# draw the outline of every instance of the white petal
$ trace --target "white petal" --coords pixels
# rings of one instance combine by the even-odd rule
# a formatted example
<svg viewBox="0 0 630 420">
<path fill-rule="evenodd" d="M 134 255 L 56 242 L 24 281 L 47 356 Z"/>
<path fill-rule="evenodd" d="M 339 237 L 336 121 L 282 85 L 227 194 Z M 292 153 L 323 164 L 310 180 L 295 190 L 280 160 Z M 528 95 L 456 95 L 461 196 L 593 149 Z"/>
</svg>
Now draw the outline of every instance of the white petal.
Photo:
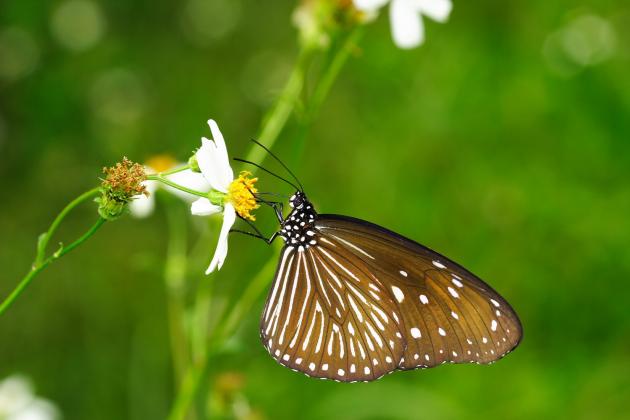
<svg viewBox="0 0 630 420">
<path fill-rule="evenodd" d="M 132 201 L 129 204 L 129 209 L 132 216 L 138 218 L 143 218 L 147 217 L 153 213 L 155 206 L 155 194 L 159 186 L 158 181 L 146 181 L 142 183 L 145 186 L 146 190 L 149 194 L 148 196 L 141 194 L 133 197 Z"/>
<path fill-rule="evenodd" d="M 427 16 L 436 21 L 441 23 L 445 22 L 448 18 L 452 10 L 452 4 L 451 0 L 415 0 L 417 6 L 417 10 L 422 14 Z"/>
<path fill-rule="evenodd" d="M 202 174 L 212 187 L 214 189 L 226 193 L 227 191 L 227 187 L 231 181 L 223 178 L 218 156 L 218 152 L 215 143 L 203 137 L 202 141 L 202 145 L 196 154 L 197 161 Z"/>
<path fill-rule="evenodd" d="M 395 43 L 399 48 L 408 49 L 419 46 L 424 40 L 424 27 L 420 16 L 416 11 L 416 6 L 413 0 L 392 0 L 390 8 L 390 17 L 392 29 L 392 34 Z"/>
<path fill-rule="evenodd" d="M 353 0 L 354 5 L 358 10 L 365 11 L 373 11 L 382 7 L 390 0 Z"/>
<path fill-rule="evenodd" d="M 202 147 L 197 151 L 196 156 L 201 172 L 214 189 L 226 193 L 229 185 L 234 180 L 233 172 L 230 164 L 224 139 L 220 131 L 218 126 L 214 120 L 209 120 L 208 123 L 215 141 L 208 140 L 207 138 L 202 138 Z"/>
<path fill-rule="evenodd" d="M 214 205 L 206 198 L 200 198 L 193 202 L 191 206 L 191 214 L 199 216 L 207 216 L 219 213 L 221 212 L 221 207 Z"/>
<path fill-rule="evenodd" d="M 208 275 L 216 269 L 220 270 L 227 255 L 228 249 L 228 240 L 229 232 L 236 219 L 236 213 L 234 207 L 229 203 L 225 205 L 223 223 L 214 256 L 209 267 L 206 272 Z"/>
<path fill-rule="evenodd" d="M 210 119 L 208 123 L 212 133 L 213 139 L 217 147 L 218 157 L 220 165 L 222 177 L 226 179 L 230 182 L 234 179 L 233 172 L 231 168 L 226 146 L 225 143 L 224 138 L 217 124 L 214 120 Z"/>
<path fill-rule="evenodd" d="M 166 178 L 180 185 L 190 189 L 202 192 L 207 192 L 210 190 L 211 186 L 202 174 L 194 172 L 190 170 L 187 170 L 179 172 L 167 176 Z M 187 201 L 192 202 L 198 197 L 166 185 L 165 189 L 171 193 Z"/>
</svg>

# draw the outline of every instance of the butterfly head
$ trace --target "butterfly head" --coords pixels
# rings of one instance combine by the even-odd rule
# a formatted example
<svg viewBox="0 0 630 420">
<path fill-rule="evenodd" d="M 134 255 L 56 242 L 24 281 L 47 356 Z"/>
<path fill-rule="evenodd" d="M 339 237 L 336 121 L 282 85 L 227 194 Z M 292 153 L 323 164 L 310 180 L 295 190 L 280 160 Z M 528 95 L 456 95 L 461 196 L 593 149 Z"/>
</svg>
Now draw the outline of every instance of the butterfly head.
<svg viewBox="0 0 630 420">
<path fill-rule="evenodd" d="M 289 199 L 289 204 L 291 208 L 296 209 L 302 209 L 308 201 L 304 193 L 300 191 L 296 191 L 294 195 Z"/>
</svg>

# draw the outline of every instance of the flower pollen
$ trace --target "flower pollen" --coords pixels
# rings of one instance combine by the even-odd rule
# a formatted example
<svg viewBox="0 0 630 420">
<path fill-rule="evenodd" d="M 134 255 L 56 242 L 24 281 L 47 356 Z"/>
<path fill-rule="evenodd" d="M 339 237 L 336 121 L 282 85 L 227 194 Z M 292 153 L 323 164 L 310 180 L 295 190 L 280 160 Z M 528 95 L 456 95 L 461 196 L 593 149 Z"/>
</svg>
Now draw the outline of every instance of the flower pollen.
<svg viewBox="0 0 630 420">
<path fill-rule="evenodd" d="M 259 191 L 255 188 L 255 184 L 258 180 L 258 178 L 251 178 L 251 172 L 243 171 L 238 175 L 240 176 L 229 185 L 226 201 L 233 205 L 238 215 L 248 220 L 255 221 L 255 217 L 250 212 L 260 207 L 254 195 Z"/>
</svg>

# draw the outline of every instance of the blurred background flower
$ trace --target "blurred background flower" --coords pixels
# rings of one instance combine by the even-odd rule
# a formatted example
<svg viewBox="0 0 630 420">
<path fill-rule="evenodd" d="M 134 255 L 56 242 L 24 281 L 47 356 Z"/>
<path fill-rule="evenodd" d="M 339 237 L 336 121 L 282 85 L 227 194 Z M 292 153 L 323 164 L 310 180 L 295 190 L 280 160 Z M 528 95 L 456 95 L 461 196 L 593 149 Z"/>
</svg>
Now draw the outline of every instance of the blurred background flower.
<svg viewBox="0 0 630 420">
<path fill-rule="evenodd" d="M 60 418 L 57 408 L 49 401 L 35 396 L 31 382 L 26 377 L 19 375 L 11 375 L 0 382 L 0 419 L 5 420 L 55 420 Z"/>
</svg>

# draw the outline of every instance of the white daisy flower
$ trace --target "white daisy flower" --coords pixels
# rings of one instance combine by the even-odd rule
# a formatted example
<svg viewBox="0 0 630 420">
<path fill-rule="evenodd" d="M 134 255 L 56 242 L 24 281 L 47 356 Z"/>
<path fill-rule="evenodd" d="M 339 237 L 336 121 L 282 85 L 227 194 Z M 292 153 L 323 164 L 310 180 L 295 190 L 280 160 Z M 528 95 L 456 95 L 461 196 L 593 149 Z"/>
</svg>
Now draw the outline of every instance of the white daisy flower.
<svg viewBox="0 0 630 420">
<path fill-rule="evenodd" d="M 134 197 L 133 201 L 128 205 L 132 216 L 139 218 L 143 218 L 147 217 L 153 213 L 155 206 L 155 194 L 160 187 L 171 193 L 188 202 L 193 202 L 197 197 L 178 189 L 166 185 L 158 181 L 149 180 L 142 183 L 146 189 L 147 195 L 143 194 Z M 194 172 L 190 170 L 186 170 L 164 176 L 170 181 L 187 188 L 198 191 L 205 192 L 209 191 L 211 187 L 202 174 Z M 147 174 L 151 174 L 164 172 L 185 164 L 176 161 L 167 155 L 158 155 L 148 160 L 144 166 Z"/>
<path fill-rule="evenodd" d="M 451 0 L 353 0 L 355 7 L 371 16 L 378 10 L 390 2 L 390 18 L 392 34 L 395 43 L 399 48 L 406 49 L 414 48 L 420 45 L 424 42 L 425 36 L 424 25 L 421 17 L 424 15 L 438 22 L 443 23 L 447 20 L 452 9 L 452 4 Z"/>
<path fill-rule="evenodd" d="M 223 222 L 216 250 L 212 260 L 206 272 L 208 274 L 215 270 L 221 268 L 228 252 L 228 236 L 231 228 L 235 222 L 237 215 L 248 220 L 256 220 L 250 212 L 259 207 L 253 194 L 257 192 L 254 185 L 258 178 L 251 178 L 249 172 L 242 172 L 236 180 L 231 166 L 223 136 L 218 126 L 214 120 L 209 120 L 208 123 L 213 137 L 213 141 L 206 138 L 202 138 L 202 145 L 195 155 L 199 168 L 202 174 L 213 189 L 209 194 L 209 198 L 201 198 L 192 203 L 191 209 L 192 215 L 207 216 L 223 212 Z"/>
</svg>

